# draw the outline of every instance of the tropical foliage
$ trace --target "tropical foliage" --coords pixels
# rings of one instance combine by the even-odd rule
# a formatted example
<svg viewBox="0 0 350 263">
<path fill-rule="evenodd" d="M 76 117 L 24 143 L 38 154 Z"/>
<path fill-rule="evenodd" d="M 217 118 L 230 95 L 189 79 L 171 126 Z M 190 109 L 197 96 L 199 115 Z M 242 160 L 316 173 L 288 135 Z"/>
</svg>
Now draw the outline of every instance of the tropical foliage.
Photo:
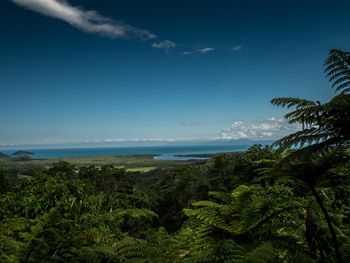
<svg viewBox="0 0 350 263">
<path fill-rule="evenodd" d="M 276 98 L 271 101 L 275 105 L 285 107 L 294 107 L 297 108 L 284 116 L 292 124 L 302 124 L 302 130 L 287 136 L 277 141 L 275 144 L 284 149 L 288 148 L 294 145 L 303 147 L 304 145 L 308 145 L 303 149 L 307 154 L 327 150 L 332 147 L 346 145 L 350 143 L 350 53 L 334 49 L 330 53 L 325 63 L 327 76 L 332 83 L 332 85 L 339 94 L 334 97 L 330 101 L 323 104 L 318 101 L 314 101 L 298 98 Z"/>
<path fill-rule="evenodd" d="M 326 71 L 338 95 L 325 104 L 298 98 L 279 98 L 272 101 L 276 105 L 297 108 L 285 116 L 290 123 L 300 124 L 303 129 L 276 142 L 274 146 L 255 145 L 243 153 L 222 154 L 205 162 L 199 162 L 195 165 L 168 169 L 159 169 L 143 172 L 132 172 L 113 165 L 76 167 L 66 162 L 59 162 L 48 168 L 42 167 L 32 170 L 28 176 L 13 179 L 13 171 L 0 170 L 0 262 L 211 262 L 350 262 L 350 177 L 349 124 L 350 54 L 332 49 L 326 63 Z M 294 145 L 298 147 L 290 149 Z"/>
</svg>

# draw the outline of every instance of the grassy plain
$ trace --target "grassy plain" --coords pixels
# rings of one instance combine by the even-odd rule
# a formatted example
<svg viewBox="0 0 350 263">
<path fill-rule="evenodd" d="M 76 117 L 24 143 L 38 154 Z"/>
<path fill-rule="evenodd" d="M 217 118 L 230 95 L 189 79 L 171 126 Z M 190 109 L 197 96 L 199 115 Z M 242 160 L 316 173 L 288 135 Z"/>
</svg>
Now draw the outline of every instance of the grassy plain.
<svg viewBox="0 0 350 263">
<path fill-rule="evenodd" d="M 22 160 L 14 158 L 0 158 L 0 168 L 4 169 L 8 171 L 12 171 L 23 176 L 31 173 L 27 171 L 33 171 L 42 168 L 47 168 L 58 162 L 62 161 L 67 162 L 79 168 L 79 167 L 93 165 L 97 167 L 100 167 L 104 165 L 112 165 L 115 167 L 123 167 L 132 172 L 147 172 L 159 168 L 173 168 L 192 164 L 200 161 L 181 161 L 155 160 L 153 155 L 148 154 L 144 155 L 115 156 L 91 157 L 69 157 L 61 158 L 39 159 Z"/>
</svg>

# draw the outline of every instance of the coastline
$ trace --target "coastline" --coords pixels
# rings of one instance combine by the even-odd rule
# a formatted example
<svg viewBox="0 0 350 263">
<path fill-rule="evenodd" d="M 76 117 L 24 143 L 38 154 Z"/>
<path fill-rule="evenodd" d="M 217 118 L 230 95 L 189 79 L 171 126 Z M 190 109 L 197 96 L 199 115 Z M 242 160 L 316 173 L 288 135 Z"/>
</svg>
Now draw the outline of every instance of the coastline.
<svg viewBox="0 0 350 263">
<path fill-rule="evenodd" d="M 71 157 L 39 159 L 34 158 L 25 160 L 22 160 L 15 157 L 7 158 L 0 158 L 0 168 L 8 171 L 17 170 L 29 171 L 44 167 L 47 168 L 58 162 L 66 162 L 77 167 L 90 166 L 101 167 L 107 165 L 111 165 L 115 167 L 118 167 L 133 171 L 141 171 L 159 169 L 166 169 L 186 166 L 187 165 L 191 165 L 198 162 L 198 160 L 189 160 L 185 161 L 179 160 L 157 160 L 153 158 L 157 155 L 149 154 L 142 155 L 106 156 L 91 156 Z"/>
</svg>

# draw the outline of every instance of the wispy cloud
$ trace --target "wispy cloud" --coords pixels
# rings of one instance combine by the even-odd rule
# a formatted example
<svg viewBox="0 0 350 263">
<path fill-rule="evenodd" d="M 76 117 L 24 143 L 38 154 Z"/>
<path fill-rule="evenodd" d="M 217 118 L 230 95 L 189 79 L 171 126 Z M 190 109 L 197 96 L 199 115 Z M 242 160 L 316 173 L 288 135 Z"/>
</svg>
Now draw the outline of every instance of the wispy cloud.
<svg viewBox="0 0 350 263">
<path fill-rule="evenodd" d="M 190 51 L 185 51 L 181 53 L 183 54 L 182 55 L 188 56 L 186 55 L 190 55 L 193 53 Z"/>
<path fill-rule="evenodd" d="M 196 47 L 192 50 L 184 50 L 186 51 L 182 52 L 182 55 L 186 56 L 196 54 L 204 54 L 215 51 L 216 49 L 212 47 L 204 46 L 205 47 L 201 46 L 203 47 Z"/>
<path fill-rule="evenodd" d="M 232 47 L 231 46 L 230 50 L 235 51 L 236 51 L 236 52 L 241 50 L 243 47 L 242 45 L 236 45 Z"/>
<path fill-rule="evenodd" d="M 176 141 L 176 139 L 170 138 L 132 138 L 130 139 L 106 139 L 98 141 L 97 142 L 97 143 L 101 143 L 105 142 L 109 143 L 110 142 L 172 142 Z"/>
<path fill-rule="evenodd" d="M 3 147 L 10 146 L 14 146 L 15 144 L 8 143 L 2 142 L 1 141 L 0 146 L 5 146 Z"/>
<path fill-rule="evenodd" d="M 114 38 L 132 38 L 142 40 L 148 40 L 157 38 L 157 36 L 149 31 L 131 26 L 121 21 L 116 21 L 110 18 L 104 16 L 93 10 L 86 10 L 81 7 L 72 6 L 70 3 L 65 0 L 10 0 L 20 6 L 39 13 L 46 16 L 62 20 L 79 29 L 84 31 Z"/>
<path fill-rule="evenodd" d="M 208 126 L 214 124 L 209 122 L 192 121 L 182 121 L 184 122 L 179 122 L 179 125 L 186 126 L 198 127 L 201 126 Z"/>
<path fill-rule="evenodd" d="M 269 119 L 260 121 L 253 122 L 237 121 L 233 122 L 229 128 L 224 128 L 221 132 L 220 136 L 215 139 L 231 140 L 246 139 L 277 139 L 282 137 L 290 133 L 295 132 L 298 128 L 297 126 L 291 125 L 283 119 L 277 119 L 273 117 Z"/>
<path fill-rule="evenodd" d="M 215 49 L 216 48 L 209 47 L 205 47 L 203 48 L 198 48 L 196 51 L 199 53 L 203 54 L 214 51 Z"/>
<path fill-rule="evenodd" d="M 153 48 L 164 49 L 162 50 L 169 51 L 169 49 L 177 47 L 175 46 L 177 45 L 173 42 L 169 40 L 162 40 L 164 41 L 154 42 L 152 45 Z"/>
</svg>

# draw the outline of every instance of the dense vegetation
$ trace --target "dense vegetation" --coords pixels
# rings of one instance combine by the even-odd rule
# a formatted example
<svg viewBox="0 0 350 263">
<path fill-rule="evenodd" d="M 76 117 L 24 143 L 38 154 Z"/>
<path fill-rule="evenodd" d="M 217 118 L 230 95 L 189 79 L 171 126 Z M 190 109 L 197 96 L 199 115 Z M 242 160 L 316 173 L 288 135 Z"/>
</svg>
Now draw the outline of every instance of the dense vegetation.
<svg viewBox="0 0 350 263">
<path fill-rule="evenodd" d="M 326 62 L 326 70 L 338 93 L 334 98 L 325 104 L 298 98 L 280 98 L 272 100 L 273 104 L 297 108 L 285 116 L 291 123 L 302 124 L 302 130 L 281 139 L 272 146 L 255 145 L 244 153 L 224 154 L 205 162 L 194 165 L 169 169 L 162 168 L 146 172 L 132 172 L 112 165 L 76 167 L 66 162 L 60 162 L 48 168 L 42 168 L 34 171 L 32 176 L 15 180 L 9 179 L 6 171 L 0 172 L 0 262 L 350 262 L 350 154 L 349 150 L 350 126 L 350 55 L 346 52 L 332 50 Z M 290 149 L 294 145 L 300 148 Z"/>
</svg>

